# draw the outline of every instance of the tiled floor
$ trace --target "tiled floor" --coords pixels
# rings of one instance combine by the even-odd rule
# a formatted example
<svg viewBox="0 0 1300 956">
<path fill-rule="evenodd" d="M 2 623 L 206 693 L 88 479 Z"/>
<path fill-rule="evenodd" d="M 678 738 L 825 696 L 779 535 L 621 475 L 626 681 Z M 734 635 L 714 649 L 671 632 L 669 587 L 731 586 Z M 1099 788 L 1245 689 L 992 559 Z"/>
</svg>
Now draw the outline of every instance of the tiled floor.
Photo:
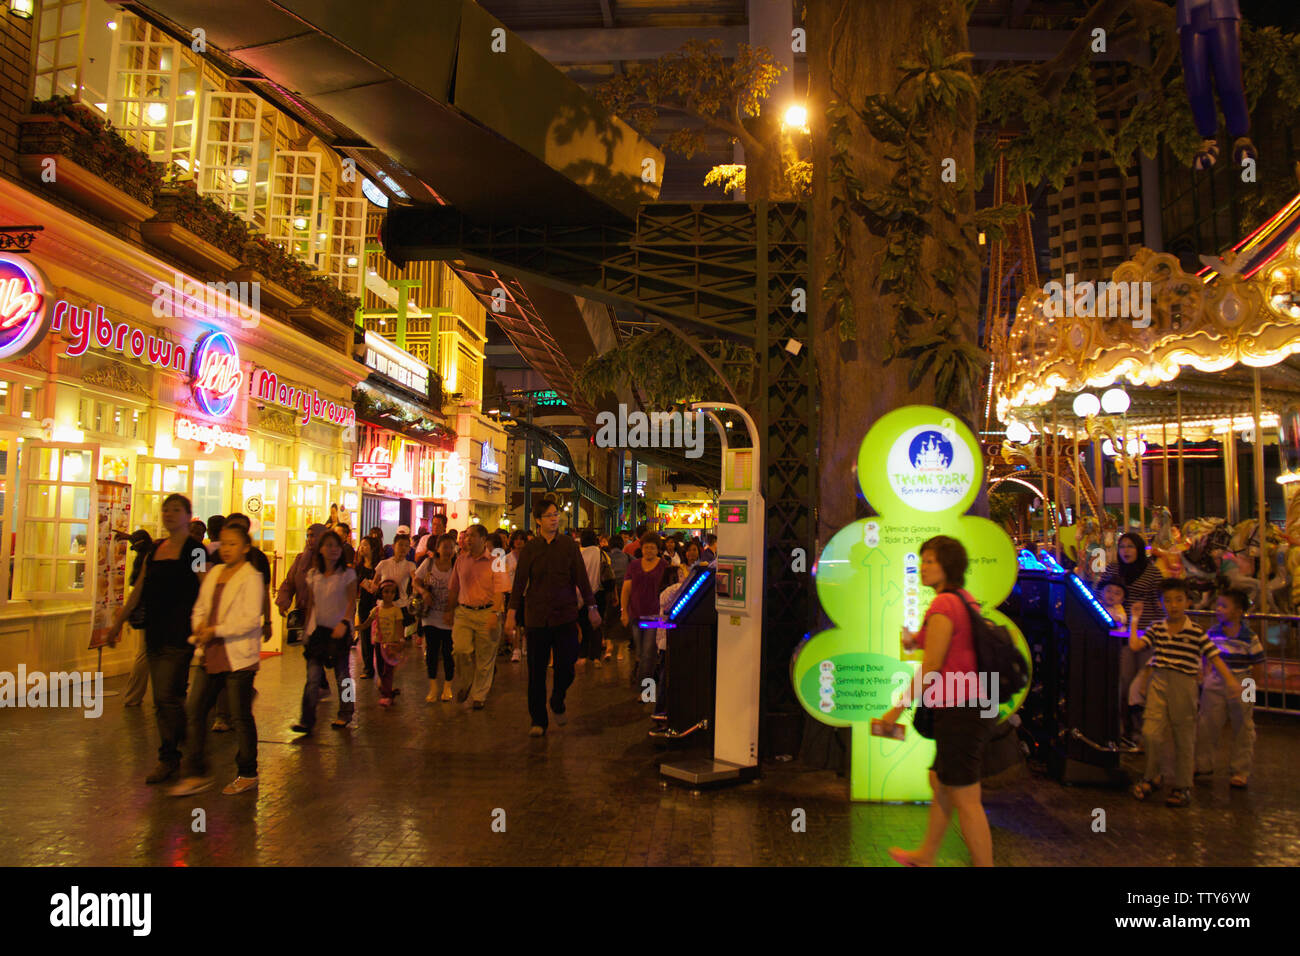
<svg viewBox="0 0 1300 956">
<path fill-rule="evenodd" d="M 679 865 L 885 864 L 888 845 L 916 843 L 925 827 L 925 806 L 851 805 L 843 778 L 794 763 L 766 765 L 760 781 L 695 797 L 683 788 L 660 789 L 656 766 L 662 754 L 645 735 L 650 721 L 629 687 L 629 664 L 581 671 L 570 694 L 570 723 L 541 739 L 529 739 L 523 667 L 503 659 L 486 710 L 464 714 L 453 704 L 425 704 L 424 664 L 413 657 L 398 674 L 404 692 L 391 712 L 380 710 L 373 682 L 361 682 L 356 724 L 348 732 L 330 730 L 331 704 L 323 704 L 317 739 L 296 743 L 290 730 L 305 668 L 297 650 L 263 663 L 257 703 L 261 784 L 255 795 L 224 797 L 218 789 L 234 776 L 234 735 L 212 736 L 217 788 L 195 797 L 174 800 L 142 780 L 154 763 L 156 741 L 151 704 L 129 710 L 111 696 L 100 719 L 85 719 L 80 711 L 0 710 L 0 865 L 278 865 L 468 864 Z M 1256 772 L 1249 792 L 1229 792 L 1225 781 L 1198 789 L 1193 807 L 1180 811 L 1136 803 L 1122 791 L 1066 787 L 1030 774 L 985 796 L 999 865 L 1295 865 L 1300 847 L 1300 721 L 1265 717 L 1260 722 Z M 939 862 L 958 866 L 968 859 L 954 824 Z M 792 832 L 791 812 L 806 810 L 807 832 Z M 1093 832 L 1094 808 L 1107 810 L 1107 832 Z M 194 832 L 195 810 L 204 810 L 206 832 Z M 124 680 L 108 680 L 108 690 L 121 690 Z"/>
</svg>

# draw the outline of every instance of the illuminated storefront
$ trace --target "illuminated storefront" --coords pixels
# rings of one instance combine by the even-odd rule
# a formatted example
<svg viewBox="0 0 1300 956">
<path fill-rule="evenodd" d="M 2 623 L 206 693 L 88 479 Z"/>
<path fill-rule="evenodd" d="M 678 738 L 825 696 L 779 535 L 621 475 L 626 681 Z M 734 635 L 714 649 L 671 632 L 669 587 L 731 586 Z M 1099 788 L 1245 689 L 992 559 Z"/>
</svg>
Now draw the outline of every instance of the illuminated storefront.
<svg viewBox="0 0 1300 956">
<path fill-rule="evenodd" d="M 102 630 L 121 596 L 129 555 L 113 534 L 142 528 L 158 537 L 162 498 L 175 491 L 190 497 L 197 519 L 241 510 L 252 517 L 255 541 L 274 561 L 278 577 L 303 543 L 305 528 L 357 487 L 348 476 L 355 422 L 350 391 L 364 372 L 351 358 L 278 321 L 201 286 L 156 258 L 7 181 L 0 181 L 0 221 L 39 222 L 44 226 L 28 253 L 0 255 L 0 440 L 0 657 L 0 670 L 21 653 L 29 665 L 59 668 L 93 664 L 88 638 Z M 104 648 L 103 670 L 110 675 L 127 671 L 134 647 Z M 173 288 L 193 288 L 195 296 L 158 292 Z"/>
</svg>

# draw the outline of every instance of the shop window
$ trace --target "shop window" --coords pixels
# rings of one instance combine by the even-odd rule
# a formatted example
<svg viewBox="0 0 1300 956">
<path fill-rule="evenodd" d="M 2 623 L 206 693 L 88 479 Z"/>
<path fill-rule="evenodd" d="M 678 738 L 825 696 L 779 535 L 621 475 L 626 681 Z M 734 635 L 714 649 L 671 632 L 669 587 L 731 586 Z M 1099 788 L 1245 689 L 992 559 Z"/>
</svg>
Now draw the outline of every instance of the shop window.
<svg viewBox="0 0 1300 956">
<path fill-rule="evenodd" d="M 21 498 L 15 559 L 15 594 L 24 597 L 49 598 L 77 598 L 88 594 L 87 562 L 95 526 L 92 503 L 94 477 L 98 472 L 98 446 L 34 443 L 28 443 L 22 464 Z"/>
<path fill-rule="evenodd" d="M 148 413 L 139 409 L 119 405 L 90 398 L 82 398 L 79 403 L 79 430 L 131 440 L 144 438 L 147 433 Z"/>
<path fill-rule="evenodd" d="M 15 461 L 16 455 L 11 455 L 11 450 L 18 448 L 16 441 L 12 435 L 0 436 L 0 594 L 6 599 L 11 598 L 13 585 L 12 557 L 10 553 L 9 518 L 10 497 L 9 492 L 11 485 L 10 469 Z"/>
<path fill-rule="evenodd" d="M 203 159 L 199 179 L 200 191 L 259 228 L 266 228 L 271 161 L 278 115 L 254 94 L 231 92 L 209 92 L 206 97 L 202 150 Z"/>
<path fill-rule="evenodd" d="M 166 496 L 173 493 L 180 493 L 193 500 L 193 472 L 191 463 L 167 459 L 154 459 L 141 457 L 137 461 L 135 494 L 132 515 L 132 526 L 148 531 L 155 539 L 164 534 L 161 522 L 161 505 Z"/>
<path fill-rule="evenodd" d="M 39 403 L 40 389 L 25 385 L 22 387 L 21 396 L 20 417 L 25 418 L 33 418 L 40 409 Z"/>
<path fill-rule="evenodd" d="M 36 100 L 44 100 L 60 94 L 80 100 L 82 47 L 89 11 L 84 0 L 41 0 L 34 94 Z"/>
<path fill-rule="evenodd" d="M 320 209 L 319 195 L 322 155 L 311 151 L 277 150 L 273 158 L 270 198 L 270 212 L 267 229 L 270 238 L 281 243 L 296 257 L 315 264 L 321 247 L 321 240 L 317 223 Z"/>
</svg>

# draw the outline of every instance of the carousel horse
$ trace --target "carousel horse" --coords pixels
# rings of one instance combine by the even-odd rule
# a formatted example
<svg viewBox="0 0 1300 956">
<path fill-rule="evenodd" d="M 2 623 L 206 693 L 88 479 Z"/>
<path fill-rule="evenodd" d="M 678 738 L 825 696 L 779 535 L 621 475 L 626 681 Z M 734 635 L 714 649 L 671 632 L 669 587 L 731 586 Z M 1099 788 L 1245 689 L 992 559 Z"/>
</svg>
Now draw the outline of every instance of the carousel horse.
<svg viewBox="0 0 1300 956">
<path fill-rule="evenodd" d="M 1182 529 L 1182 537 L 1186 547 L 1182 557 L 1185 574 L 1190 586 L 1200 595 L 1194 605 L 1200 609 L 1208 606 L 1214 592 L 1219 571 L 1219 562 L 1211 556 L 1214 551 L 1226 549 L 1229 533 L 1223 518 L 1199 518 L 1185 522 Z"/>
<path fill-rule="evenodd" d="M 1163 577 L 1186 577 L 1182 554 L 1187 548 L 1178 529 L 1174 527 L 1170 510 L 1164 506 L 1158 506 L 1153 510 L 1152 527 L 1153 538 L 1150 550 Z"/>
<path fill-rule="evenodd" d="M 1079 526 L 1076 563 L 1079 576 L 1088 584 L 1095 587 L 1107 565 L 1100 526 L 1095 518 L 1089 516 L 1081 519 Z"/>
</svg>

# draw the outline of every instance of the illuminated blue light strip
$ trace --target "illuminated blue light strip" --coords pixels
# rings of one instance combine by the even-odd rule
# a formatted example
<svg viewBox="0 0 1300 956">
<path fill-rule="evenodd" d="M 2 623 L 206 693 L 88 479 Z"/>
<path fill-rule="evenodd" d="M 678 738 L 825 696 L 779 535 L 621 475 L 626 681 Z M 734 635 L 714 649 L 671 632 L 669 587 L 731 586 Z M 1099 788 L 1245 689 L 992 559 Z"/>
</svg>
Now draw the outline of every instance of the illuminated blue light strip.
<svg viewBox="0 0 1300 956">
<path fill-rule="evenodd" d="M 681 596 L 669 612 L 668 620 L 675 620 L 684 607 L 694 595 L 714 573 L 713 569 L 705 569 L 697 578 L 695 582 L 685 594 Z"/>
<path fill-rule="evenodd" d="M 1068 578 L 1072 587 L 1082 599 L 1096 611 L 1100 618 L 1101 623 L 1107 624 L 1112 629 L 1118 626 L 1118 622 L 1114 620 L 1104 606 L 1080 578 L 1075 573 L 1069 573 Z"/>
<path fill-rule="evenodd" d="M 1030 549 L 1021 549 L 1018 558 L 1018 562 L 1021 568 L 1027 570 L 1047 570 L 1035 557 Z"/>
<path fill-rule="evenodd" d="M 1065 570 L 1050 552 L 1040 551 L 1038 556 L 1040 561 L 1045 565 L 1048 570 L 1059 573 L 1064 573 Z"/>
</svg>

